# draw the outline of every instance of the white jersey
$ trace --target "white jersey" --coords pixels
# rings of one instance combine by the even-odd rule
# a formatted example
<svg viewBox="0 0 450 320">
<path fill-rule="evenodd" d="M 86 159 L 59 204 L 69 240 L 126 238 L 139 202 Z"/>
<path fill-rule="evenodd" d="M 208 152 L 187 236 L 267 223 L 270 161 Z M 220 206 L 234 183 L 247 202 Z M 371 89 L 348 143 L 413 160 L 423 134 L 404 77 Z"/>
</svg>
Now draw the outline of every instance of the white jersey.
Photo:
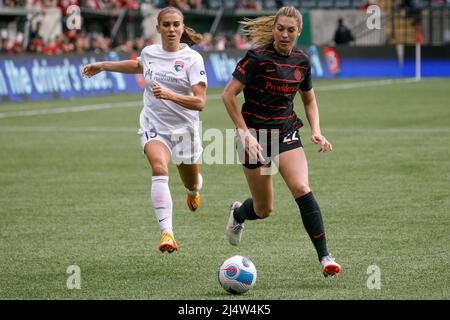
<svg viewBox="0 0 450 320">
<path fill-rule="evenodd" d="M 176 93 L 183 95 L 192 95 L 192 86 L 202 82 L 207 86 L 207 79 L 202 56 L 184 43 L 181 50 L 174 52 L 165 51 L 160 44 L 154 44 L 144 48 L 138 58 L 138 63 L 142 66 L 145 80 L 145 88 L 143 97 L 144 105 L 141 116 L 145 116 L 146 120 L 152 125 L 157 132 L 163 134 L 180 133 L 188 131 L 193 133 L 197 133 L 199 129 L 199 112 L 194 110 L 190 110 L 175 103 L 169 100 L 157 99 L 153 96 L 152 89 L 152 84 L 154 80 L 162 87 Z"/>
</svg>

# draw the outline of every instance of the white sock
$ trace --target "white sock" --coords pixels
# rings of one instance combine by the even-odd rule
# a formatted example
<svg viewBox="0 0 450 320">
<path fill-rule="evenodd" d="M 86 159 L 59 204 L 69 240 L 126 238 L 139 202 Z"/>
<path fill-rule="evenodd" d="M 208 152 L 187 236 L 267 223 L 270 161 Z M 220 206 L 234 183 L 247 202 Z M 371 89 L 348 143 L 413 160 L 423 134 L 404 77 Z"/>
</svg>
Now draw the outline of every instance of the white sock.
<svg viewBox="0 0 450 320">
<path fill-rule="evenodd" d="M 199 172 L 198 177 L 198 182 L 196 190 L 199 191 L 202 189 L 203 183 L 203 179 L 201 174 Z"/>
<path fill-rule="evenodd" d="M 188 193 L 192 196 L 193 196 L 202 189 L 203 181 L 202 175 L 199 172 L 198 177 L 198 182 L 196 186 L 195 190 L 192 190 L 186 189 Z"/>
<path fill-rule="evenodd" d="M 160 226 L 162 233 L 169 232 L 173 235 L 172 218 L 172 200 L 168 184 L 169 176 L 152 176 L 151 193 L 151 199 L 153 206 L 155 210 L 155 214 Z"/>
</svg>

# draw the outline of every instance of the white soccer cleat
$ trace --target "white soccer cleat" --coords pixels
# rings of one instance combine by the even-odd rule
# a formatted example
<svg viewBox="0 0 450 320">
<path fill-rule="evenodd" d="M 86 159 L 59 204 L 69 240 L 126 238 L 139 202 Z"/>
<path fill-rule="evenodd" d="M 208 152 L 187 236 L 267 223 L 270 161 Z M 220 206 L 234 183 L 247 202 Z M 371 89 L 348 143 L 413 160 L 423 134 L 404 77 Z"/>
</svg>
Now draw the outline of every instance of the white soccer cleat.
<svg viewBox="0 0 450 320">
<path fill-rule="evenodd" d="M 244 223 L 238 223 L 235 219 L 233 214 L 235 209 L 240 207 L 241 206 L 241 202 L 236 201 L 230 206 L 229 217 L 226 229 L 226 236 L 230 244 L 235 246 L 239 244 L 241 240 L 244 227 Z"/>
<path fill-rule="evenodd" d="M 329 255 L 324 257 L 323 257 L 320 262 L 322 267 L 322 272 L 325 277 L 332 276 L 339 274 L 341 270 L 341 266 L 337 263 L 334 261 L 336 260 Z"/>
</svg>

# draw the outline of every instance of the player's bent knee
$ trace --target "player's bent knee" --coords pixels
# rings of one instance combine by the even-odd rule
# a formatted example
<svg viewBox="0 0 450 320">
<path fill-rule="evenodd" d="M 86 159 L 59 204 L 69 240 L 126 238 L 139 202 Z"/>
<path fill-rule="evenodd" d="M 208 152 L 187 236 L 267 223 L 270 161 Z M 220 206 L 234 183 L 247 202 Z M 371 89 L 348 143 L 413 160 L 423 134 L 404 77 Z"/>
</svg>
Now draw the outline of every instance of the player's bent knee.
<svg viewBox="0 0 450 320">
<path fill-rule="evenodd" d="M 308 184 L 303 184 L 299 183 L 301 184 L 296 184 L 295 186 L 291 187 L 291 191 L 295 199 L 296 198 L 300 197 L 310 192 L 311 190 Z"/>
<path fill-rule="evenodd" d="M 261 219 L 267 218 L 268 217 L 272 214 L 273 208 L 268 206 L 267 207 L 255 208 L 255 212 L 257 216 Z"/>
<path fill-rule="evenodd" d="M 153 164 L 151 165 L 152 169 L 152 175 L 155 176 L 168 176 L 168 169 L 165 165 L 161 164 Z"/>
</svg>

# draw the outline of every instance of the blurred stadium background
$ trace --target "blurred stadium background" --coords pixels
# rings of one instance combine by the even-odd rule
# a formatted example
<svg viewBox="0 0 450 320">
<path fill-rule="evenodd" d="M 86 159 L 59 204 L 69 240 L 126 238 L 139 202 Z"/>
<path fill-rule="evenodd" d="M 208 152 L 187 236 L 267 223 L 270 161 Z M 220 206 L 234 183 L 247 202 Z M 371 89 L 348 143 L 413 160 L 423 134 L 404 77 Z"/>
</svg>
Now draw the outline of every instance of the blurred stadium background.
<svg viewBox="0 0 450 320">
<path fill-rule="evenodd" d="M 0 299 L 368 299 L 450 299 L 449 209 L 450 156 L 450 1 L 440 0 L 297 0 L 187 1 L 83 0 L 0 0 L 0 295 Z M 148 198 L 150 171 L 142 155 L 136 135 L 143 88 L 141 76 L 104 73 L 85 81 L 78 73 L 82 65 L 94 61 L 136 58 L 145 45 L 161 41 L 155 33 L 155 18 L 160 8 L 170 4 L 182 8 L 186 24 L 206 36 L 196 48 L 204 57 L 209 81 L 207 108 L 201 114 L 203 130 L 233 128 L 219 97 L 237 62 L 251 45 L 240 33 L 238 21 L 245 17 L 274 14 L 281 5 L 294 5 L 302 11 L 305 24 L 297 45 L 310 55 L 324 134 L 334 143 L 334 153 L 319 156 L 308 138 L 308 128 L 302 128 L 302 138 L 308 155 L 312 187 L 324 213 L 331 252 L 345 268 L 340 278 L 323 280 L 312 248 L 302 226 L 296 207 L 280 177 L 274 177 L 275 191 L 274 216 L 248 225 L 240 248 L 230 247 L 224 237 L 228 203 L 249 194 L 239 165 L 202 164 L 205 184 L 201 211 L 191 214 L 184 205 L 184 192 L 173 166 L 170 186 L 174 202 L 174 227 L 181 250 L 173 255 L 161 255 L 157 249 L 160 234 Z M 215 272 L 224 259 L 235 254 L 249 255 L 259 270 L 255 288 L 242 297 L 232 297 L 219 287 Z M 69 290 L 66 285 L 68 265 L 81 266 L 81 290 Z M 381 290 L 368 288 L 368 267 L 376 264 L 381 270 Z M 366 11 L 371 4 L 380 7 L 380 28 L 369 29 L 367 21 L 374 17 L 374 11 Z M 82 20 L 79 26 L 76 14 L 66 14 L 70 5 L 79 5 Z M 304 118 L 299 97 L 295 111 Z M 347 29 L 336 34 L 339 19 Z M 278 243 L 281 234 L 289 243 Z M 204 136 L 204 147 L 210 143 Z"/>
<path fill-rule="evenodd" d="M 304 17 L 303 32 L 297 44 L 310 54 L 315 78 L 379 77 L 450 77 L 450 66 L 448 62 L 450 41 L 450 0 L 385 0 L 374 2 L 370 0 L 286 0 L 282 1 L 260 0 L 229 1 L 225 0 L 196 1 L 178 0 L 169 1 L 105 0 L 48 0 L 44 1 L 28 0 L 1 0 L 0 5 L 1 61 L 0 68 L 0 101 L 37 100 L 59 98 L 68 98 L 138 92 L 142 91 L 142 82 L 139 77 L 107 75 L 90 86 L 82 82 L 78 72 L 81 65 L 94 60 L 135 58 L 145 45 L 161 41 L 155 31 L 155 18 L 159 9 L 168 4 L 180 7 L 185 13 L 186 25 L 205 35 L 203 43 L 194 47 L 204 55 L 211 88 L 223 86 L 228 80 L 236 62 L 250 45 L 240 33 L 238 21 L 245 17 L 273 14 L 280 5 L 294 5 L 301 9 Z M 378 26 L 372 23 L 375 12 L 366 9 L 374 3 L 380 10 Z M 71 5 L 80 5 L 81 21 L 69 9 Z M 419 55 L 415 48 L 416 42 L 423 44 Z M 416 70 L 416 56 L 421 61 L 420 70 Z M 337 32 L 338 20 L 342 20 L 344 26 Z"/>
</svg>

